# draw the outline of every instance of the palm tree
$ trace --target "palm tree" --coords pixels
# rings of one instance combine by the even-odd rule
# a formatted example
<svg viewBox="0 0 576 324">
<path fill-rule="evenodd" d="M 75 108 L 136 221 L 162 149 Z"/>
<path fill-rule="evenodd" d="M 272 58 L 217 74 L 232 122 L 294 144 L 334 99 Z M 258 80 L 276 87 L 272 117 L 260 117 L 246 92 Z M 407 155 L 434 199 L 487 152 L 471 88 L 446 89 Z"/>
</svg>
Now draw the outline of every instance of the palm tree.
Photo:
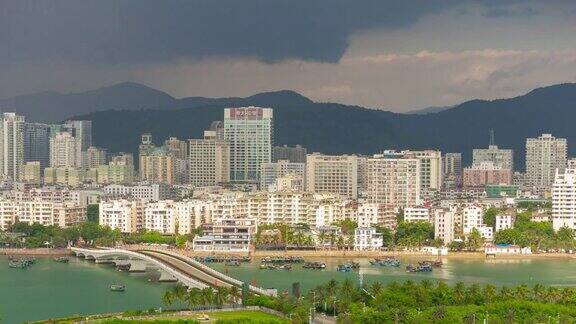
<svg viewBox="0 0 576 324">
<path fill-rule="evenodd" d="M 432 315 L 432 320 L 434 321 L 438 321 L 443 319 L 446 317 L 447 311 L 446 306 L 441 305 L 436 307 Z"/>
<path fill-rule="evenodd" d="M 172 290 L 173 298 L 182 302 L 186 302 L 185 301 L 187 294 L 187 288 L 184 286 L 179 284 L 175 286 L 174 286 Z"/>
<path fill-rule="evenodd" d="M 504 286 L 500 288 L 500 292 L 499 295 L 501 299 L 506 300 L 513 298 L 514 294 L 511 288 L 507 287 L 508 286 Z"/>
<path fill-rule="evenodd" d="M 507 313 L 505 314 L 505 318 L 507 323 L 513 323 L 515 319 L 515 314 L 514 310 L 510 309 L 509 309 Z"/>
<path fill-rule="evenodd" d="M 469 313 L 464 316 L 463 321 L 466 324 L 474 324 L 476 321 L 476 315 L 473 313 Z"/>
<path fill-rule="evenodd" d="M 240 289 L 236 286 L 231 286 L 229 289 L 230 301 L 237 303 L 241 302 L 242 293 Z"/>
<path fill-rule="evenodd" d="M 216 306 L 220 308 L 230 299 L 230 295 L 227 287 L 217 287 L 213 296 L 213 301 Z"/>
<path fill-rule="evenodd" d="M 454 299 L 455 297 L 457 303 L 460 304 L 464 301 L 464 298 L 466 298 L 466 286 L 461 280 L 454 285 Z"/>
<path fill-rule="evenodd" d="M 201 290 L 197 288 L 193 288 L 188 291 L 188 292 L 185 299 L 186 303 L 187 304 L 189 309 L 191 310 L 195 307 L 200 305 L 202 301 L 201 298 Z"/>
<path fill-rule="evenodd" d="M 202 289 L 200 293 L 200 296 L 201 304 L 206 306 L 211 305 L 213 304 L 214 296 L 214 292 L 212 288 L 211 287 L 207 287 L 203 289 Z"/>
<path fill-rule="evenodd" d="M 533 294 L 533 296 L 534 300 L 541 301 L 543 301 L 545 294 L 546 288 L 541 284 L 537 284 L 532 288 Z"/>
<path fill-rule="evenodd" d="M 384 286 L 379 282 L 375 282 L 371 284 L 368 290 L 371 295 L 374 296 L 378 295 L 384 288 Z"/>
<path fill-rule="evenodd" d="M 529 288 L 524 284 L 517 286 L 514 293 L 515 297 L 519 299 L 527 299 L 530 293 L 530 288 Z"/>
<path fill-rule="evenodd" d="M 496 295 L 496 288 L 494 285 L 488 284 L 484 287 L 483 292 L 484 302 L 486 303 L 490 303 L 494 298 Z"/>
<path fill-rule="evenodd" d="M 165 306 L 166 305 L 168 307 L 172 305 L 174 301 L 174 296 L 172 292 L 172 291 L 167 290 L 162 297 L 162 300 Z"/>
</svg>

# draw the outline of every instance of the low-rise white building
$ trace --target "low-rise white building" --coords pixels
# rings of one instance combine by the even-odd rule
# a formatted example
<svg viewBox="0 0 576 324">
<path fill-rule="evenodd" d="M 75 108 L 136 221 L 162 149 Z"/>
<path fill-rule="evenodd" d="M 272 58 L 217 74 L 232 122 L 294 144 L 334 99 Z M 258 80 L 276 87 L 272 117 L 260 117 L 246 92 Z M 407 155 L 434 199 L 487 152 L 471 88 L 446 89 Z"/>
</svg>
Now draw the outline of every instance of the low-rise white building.
<svg viewBox="0 0 576 324">
<path fill-rule="evenodd" d="M 354 244 L 354 250 L 359 251 L 378 250 L 382 247 L 383 243 L 383 238 L 381 233 L 377 233 L 376 229 L 368 227 L 360 227 L 355 229 Z"/>
<path fill-rule="evenodd" d="M 430 222 L 430 211 L 428 208 L 422 207 L 408 207 L 404 209 L 404 221 L 407 222 L 418 222 L 416 221 Z"/>
<path fill-rule="evenodd" d="M 508 229 L 513 227 L 514 218 L 513 215 L 509 214 L 502 214 L 500 215 L 496 215 L 495 222 L 495 232 L 497 232 L 501 230 Z"/>
<path fill-rule="evenodd" d="M 254 219 L 226 219 L 214 223 L 209 231 L 203 235 L 195 237 L 193 241 L 193 250 L 201 252 L 223 251 L 236 252 L 248 252 L 250 249 L 250 245 L 252 237 L 257 231 L 257 221 Z"/>
<path fill-rule="evenodd" d="M 462 215 L 462 224 L 463 234 L 466 235 L 470 234 L 474 228 L 479 229 L 483 224 L 483 210 L 480 206 L 476 205 L 470 205 L 463 208 Z"/>
<path fill-rule="evenodd" d="M 477 228 L 477 229 L 479 232 L 482 238 L 483 238 L 487 241 L 492 241 L 493 239 L 493 227 L 483 225 Z"/>
<path fill-rule="evenodd" d="M 446 245 L 450 244 L 454 239 L 454 231 L 456 219 L 456 215 L 455 211 L 447 209 L 436 209 L 434 212 L 434 225 L 435 231 L 434 231 L 436 239 L 441 239 L 444 243 Z"/>
<path fill-rule="evenodd" d="M 517 245 L 503 244 L 493 245 L 495 244 L 485 245 L 485 254 L 494 256 L 502 254 L 506 255 L 507 254 L 532 254 L 531 247 L 521 247 Z"/>
<path fill-rule="evenodd" d="M 110 227 L 112 229 L 118 229 L 124 233 L 132 233 L 137 232 L 142 229 L 143 217 L 144 210 L 142 201 L 138 200 L 131 201 L 122 199 L 124 200 L 120 200 L 104 201 L 99 204 L 99 225 Z"/>
</svg>

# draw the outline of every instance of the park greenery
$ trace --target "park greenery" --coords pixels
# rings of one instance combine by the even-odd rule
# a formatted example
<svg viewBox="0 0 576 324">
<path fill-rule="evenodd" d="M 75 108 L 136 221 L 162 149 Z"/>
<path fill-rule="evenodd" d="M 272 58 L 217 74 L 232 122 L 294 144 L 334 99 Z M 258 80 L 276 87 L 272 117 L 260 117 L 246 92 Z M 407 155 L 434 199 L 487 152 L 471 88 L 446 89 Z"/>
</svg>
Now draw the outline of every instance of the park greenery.
<svg viewBox="0 0 576 324">
<path fill-rule="evenodd" d="M 275 309 L 291 317 L 294 323 L 306 323 L 308 317 L 307 308 L 314 304 L 315 311 L 338 316 L 338 323 L 479 323 L 485 320 L 490 323 L 524 323 L 573 322 L 576 317 L 576 288 L 545 287 L 539 284 L 533 286 L 521 285 L 514 287 L 487 285 L 457 283 L 451 286 L 441 282 L 433 283 L 425 279 L 419 283 L 408 281 L 402 283 L 394 282 L 385 285 L 379 282 L 375 282 L 363 288 L 356 285 L 350 280 L 339 282 L 332 280 L 313 289 L 300 299 L 284 296 L 274 298 L 261 296 L 248 299 L 247 303 Z"/>
<path fill-rule="evenodd" d="M 95 222 L 87 221 L 68 228 L 61 228 L 57 226 L 46 226 L 39 224 L 31 224 L 20 222 L 11 225 L 9 232 L 19 234 L 17 235 L 9 235 L 6 233 L 0 236 L 0 244 L 4 246 L 33 248 L 46 247 L 62 248 L 68 246 L 69 243 L 77 245 L 98 246 L 113 246 L 120 242 L 131 244 L 143 244 L 141 243 L 174 245 L 178 247 L 182 247 L 195 235 L 200 234 L 196 229 L 191 235 L 164 235 L 155 231 L 144 231 L 136 233 L 126 234 L 121 233 L 118 229 L 113 230 L 108 227 L 102 226 Z"/>
</svg>

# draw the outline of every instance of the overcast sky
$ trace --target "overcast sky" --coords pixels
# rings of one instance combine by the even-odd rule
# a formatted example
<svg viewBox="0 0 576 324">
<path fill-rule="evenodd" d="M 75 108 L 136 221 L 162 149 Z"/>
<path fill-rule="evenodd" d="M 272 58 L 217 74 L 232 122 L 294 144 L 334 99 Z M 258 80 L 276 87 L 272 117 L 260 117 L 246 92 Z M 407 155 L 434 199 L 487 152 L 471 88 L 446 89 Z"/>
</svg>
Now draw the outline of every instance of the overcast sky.
<svg viewBox="0 0 576 324">
<path fill-rule="evenodd" d="M 125 81 L 135 81 L 163 90 L 177 97 L 192 96 L 245 96 L 264 91 L 292 89 L 316 101 L 331 101 L 397 111 L 406 111 L 422 107 L 452 105 L 474 98 L 499 98 L 519 95 L 536 87 L 565 82 L 576 82 L 576 1 L 469 0 L 465 1 L 436 0 L 113 0 L 0 0 L 0 98 L 48 90 L 67 92 L 81 91 Z"/>
</svg>

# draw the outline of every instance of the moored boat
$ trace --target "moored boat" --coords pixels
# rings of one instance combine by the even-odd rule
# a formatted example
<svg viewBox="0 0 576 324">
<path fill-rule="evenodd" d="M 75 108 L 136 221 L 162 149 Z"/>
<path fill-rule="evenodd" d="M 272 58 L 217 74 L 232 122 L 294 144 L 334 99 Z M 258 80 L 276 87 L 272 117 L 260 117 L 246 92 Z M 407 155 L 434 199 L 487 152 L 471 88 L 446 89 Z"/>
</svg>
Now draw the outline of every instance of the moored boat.
<svg viewBox="0 0 576 324">
<path fill-rule="evenodd" d="M 353 270 L 351 265 L 349 264 L 339 264 L 337 267 L 337 271 L 342 272 L 351 272 Z"/>
<path fill-rule="evenodd" d="M 432 270 L 432 266 L 428 264 L 422 264 L 417 266 L 409 265 L 406 268 L 406 272 L 410 273 L 423 272 L 431 272 Z"/>
<path fill-rule="evenodd" d="M 399 267 L 401 264 L 399 260 L 395 258 L 391 258 L 387 257 L 388 258 L 380 259 L 376 258 L 376 259 L 369 261 L 371 265 L 383 266 L 388 267 Z"/>
<path fill-rule="evenodd" d="M 110 290 L 116 292 L 124 292 L 126 288 L 126 286 L 125 285 L 117 284 L 112 284 L 114 285 L 110 285 Z"/>
<path fill-rule="evenodd" d="M 325 269 L 326 267 L 325 263 L 321 262 L 313 261 L 315 262 L 305 262 L 303 266 L 302 264 L 302 268 L 307 269 Z"/>
<path fill-rule="evenodd" d="M 62 257 L 56 257 L 55 256 L 54 261 L 62 263 L 68 263 L 70 258 L 66 257 L 60 256 Z"/>
<path fill-rule="evenodd" d="M 232 261 L 228 261 L 224 264 L 227 266 L 240 266 L 240 262 L 237 260 L 230 260 Z"/>
</svg>

